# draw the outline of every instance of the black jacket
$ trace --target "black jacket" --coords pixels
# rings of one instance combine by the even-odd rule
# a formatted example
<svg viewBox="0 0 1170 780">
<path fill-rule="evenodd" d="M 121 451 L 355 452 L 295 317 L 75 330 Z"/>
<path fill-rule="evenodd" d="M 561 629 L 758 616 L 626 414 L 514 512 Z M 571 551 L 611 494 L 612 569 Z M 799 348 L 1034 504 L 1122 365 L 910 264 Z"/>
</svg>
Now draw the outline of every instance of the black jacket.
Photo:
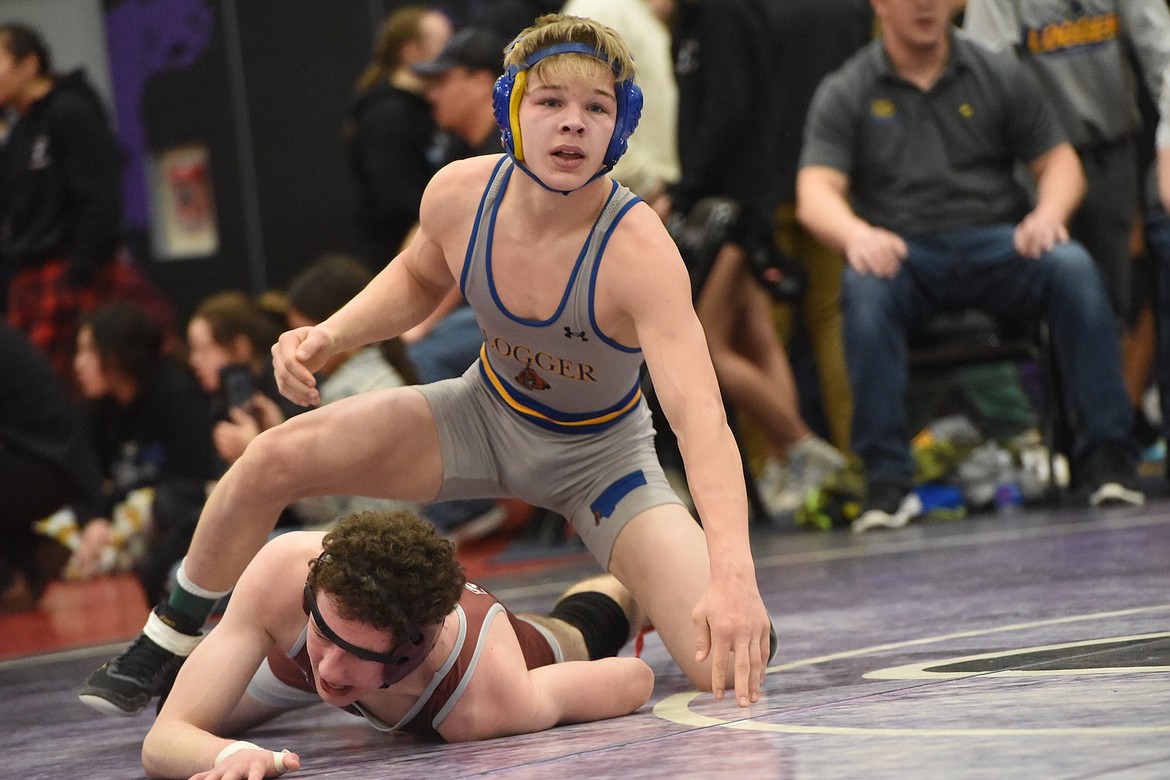
<svg viewBox="0 0 1170 780">
<path fill-rule="evenodd" d="M 50 91 L 14 123 L 0 158 L 0 259 L 7 273 L 34 266 L 49 258 L 69 258 L 71 279 L 77 285 L 85 284 L 113 254 L 121 239 L 123 211 L 121 180 L 123 157 L 119 143 L 110 128 L 103 105 L 80 69 L 58 79 Z"/>
<path fill-rule="evenodd" d="M 130 491 L 149 486 L 160 487 L 169 482 L 203 483 L 219 476 L 211 434 L 212 427 L 209 400 L 185 366 L 164 359 L 144 380 L 136 398 L 125 408 L 108 397 L 93 403 L 89 419 L 95 445 L 108 485 L 104 505 L 95 507 L 76 507 L 80 521 L 84 523 L 93 517 L 110 517 L 114 505 L 124 500 Z"/>
<path fill-rule="evenodd" d="M 82 411 L 70 397 L 67 388 L 41 352 L 21 333 L 0 319 L 0 445 L 54 465 L 72 484 L 77 499 L 88 504 L 100 500 L 102 477 L 97 458 Z"/>
<path fill-rule="evenodd" d="M 349 162 L 359 193 L 357 219 L 369 259 L 383 265 L 395 255 L 408 232 L 418 219 L 419 204 L 424 190 L 436 168 L 429 156 L 436 130 L 430 108 L 423 97 L 385 84 L 374 87 L 360 96 L 351 110 L 352 130 L 349 143 Z"/>
<path fill-rule="evenodd" d="M 675 207 L 684 213 L 702 197 L 723 196 L 737 201 L 744 208 L 768 217 L 778 198 L 774 140 L 779 130 L 779 107 L 777 97 L 777 0 L 684 0 L 679 4 L 674 33 L 675 65 L 679 91 L 678 124 L 681 178 L 673 192 Z"/>
</svg>

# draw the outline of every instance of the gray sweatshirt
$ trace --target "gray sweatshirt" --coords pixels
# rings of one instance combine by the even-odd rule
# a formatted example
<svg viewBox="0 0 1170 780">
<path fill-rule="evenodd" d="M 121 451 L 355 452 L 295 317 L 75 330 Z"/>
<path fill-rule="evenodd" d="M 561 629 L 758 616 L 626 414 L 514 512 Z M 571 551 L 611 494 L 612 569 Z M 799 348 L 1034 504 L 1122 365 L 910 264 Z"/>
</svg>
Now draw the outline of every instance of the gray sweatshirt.
<svg viewBox="0 0 1170 780">
<path fill-rule="evenodd" d="M 1083 0 L 1073 3 L 1066 0 L 968 0 L 963 28 L 970 37 L 995 49 L 1012 48 L 1032 65 L 1042 85 L 1051 96 L 1061 122 L 1076 147 L 1117 140 L 1133 134 L 1141 123 L 1136 96 L 1136 77 L 1126 47 L 1130 46 L 1161 116 L 1156 135 L 1156 146 L 1170 149 L 1170 11 L 1165 0 Z"/>
</svg>

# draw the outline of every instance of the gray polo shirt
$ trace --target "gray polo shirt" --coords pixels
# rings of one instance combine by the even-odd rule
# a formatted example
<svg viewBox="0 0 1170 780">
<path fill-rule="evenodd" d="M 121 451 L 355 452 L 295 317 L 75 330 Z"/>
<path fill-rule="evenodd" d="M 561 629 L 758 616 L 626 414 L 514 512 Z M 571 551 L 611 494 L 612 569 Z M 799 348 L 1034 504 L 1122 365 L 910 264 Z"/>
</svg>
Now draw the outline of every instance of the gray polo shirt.
<svg viewBox="0 0 1170 780">
<path fill-rule="evenodd" d="M 905 236 L 956 228 L 1018 221 L 1029 209 L 1028 195 L 1014 176 L 1016 161 L 1032 161 L 1067 139 L 1034 76 L 1009 53 L 995 53 L 955 32 L 951 37 L 951 59 L 941 78 L 925 93 L 895 73 L 879 38 L 864 48 L 818 86 L 806 123 L 801 166 L 826 166 L 848 174 L 853 209 L 861 218 Z"/>
</svg>

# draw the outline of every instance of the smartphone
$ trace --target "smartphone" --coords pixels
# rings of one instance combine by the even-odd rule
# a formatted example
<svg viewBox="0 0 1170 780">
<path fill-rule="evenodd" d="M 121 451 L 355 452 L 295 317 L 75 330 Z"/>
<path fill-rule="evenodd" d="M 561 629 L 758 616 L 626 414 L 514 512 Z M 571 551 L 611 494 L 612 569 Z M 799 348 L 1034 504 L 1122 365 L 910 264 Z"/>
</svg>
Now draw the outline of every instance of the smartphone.
<svg viewBox="0 0 1170 780">
<path fill-rule="evenodd" d="M 247 407 L 256 391 L 255 379 L 248 365 L 240 363 L 227 365 L 220 370 L 220 389 L 227 408 Z"/>
</svg>

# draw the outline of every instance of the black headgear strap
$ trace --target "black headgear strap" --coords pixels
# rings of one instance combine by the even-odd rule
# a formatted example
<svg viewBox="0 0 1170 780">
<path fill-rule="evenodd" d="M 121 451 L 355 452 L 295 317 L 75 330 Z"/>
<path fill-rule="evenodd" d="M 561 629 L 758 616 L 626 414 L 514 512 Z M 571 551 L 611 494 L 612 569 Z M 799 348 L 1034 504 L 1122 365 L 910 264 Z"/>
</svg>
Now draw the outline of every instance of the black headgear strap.
<svg viewBox="0 0 1170 780">
<path fill-rule="evenodd" d="M 397 652 L 404 645 L 420 645 L 423 640 L 422 634 L 415 625 L 408 623 L 408 639 L 385 652 L 376 651 L 354 645 L 340 637 L 328 624 L 321 615 L 311 587 L 306 581 L 304 598 L 309 611 L 321 633 L 331 642 L 349 653 L 363 660 L 395 665 L 406 663 L 411 656 Z"/>
<path fill-rule="evenodd" d="M 407 638 L 386 652 L 379 652 L 356 646 L 342 639 L 325 621 L 321 615 L 310 583 L 306 581 L 303 599 L 306 613 L 311 615 L 323 635 L 335 645 L 360 659 L 382 663 L 384 667 L 384 687 L 399 681 L 423 663 L 435 645 L 443 622 L 421 629 L 403 614 Z M 401 612 L 393 596 L 381 585 L 367 575 L 362 578 L 378 589 L 385 602 Z M 334 559 L 327 553 L 323 553 L 311 564 L 313 568 Z"/>
</svg>

